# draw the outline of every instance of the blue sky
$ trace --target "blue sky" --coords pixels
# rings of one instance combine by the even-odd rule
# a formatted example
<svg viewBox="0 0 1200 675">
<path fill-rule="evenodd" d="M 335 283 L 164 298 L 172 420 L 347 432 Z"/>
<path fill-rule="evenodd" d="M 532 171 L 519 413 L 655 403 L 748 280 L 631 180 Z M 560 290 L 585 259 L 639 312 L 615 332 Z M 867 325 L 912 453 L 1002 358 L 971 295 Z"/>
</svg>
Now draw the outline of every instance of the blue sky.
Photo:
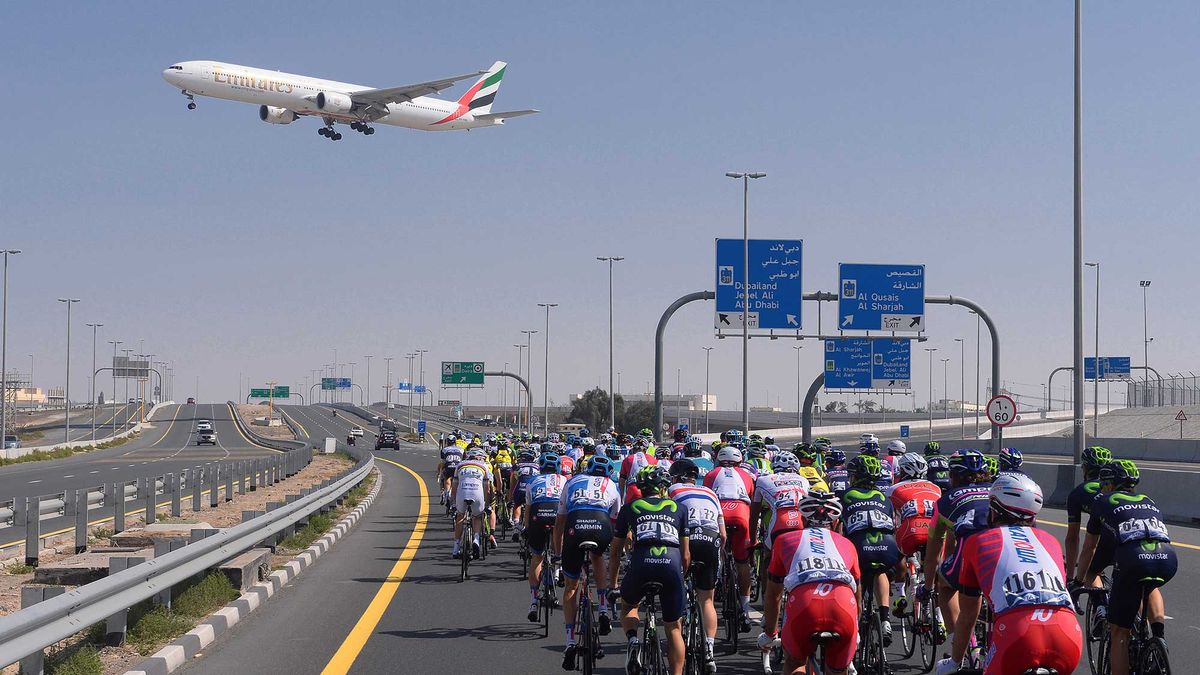
<svg viewBox="0 0 1200 675">
<path fill-rule="evenodd" d="M 994 3 L 645 3 L 413 3 L 357 8 L 301 3 L 9 5 L 0 11 L 0 60 L 6 67 L 5 161 L 0 167 L 0 245 L 25 249 L 10 268 L 9 363 L 24 369 L 34 353 L 39 385 L 61 384 L 65 318 L 56 296 L 77 296 L 74 359 L 90 360 L 82 322 L 102 321 L 101 339 L 138 340 L 175 363 L 177 395 L 199 376 L 203 399 L 233 398 L 239 377 L 295 383 L 338 353 L 344 363 L 374 354 L 373 386 L 383 383 L 382 357 L 428 347 L 427 374 L 440 359 L 515 361 L 521 328 L 544 328 L 538 301 L 560 302 L 551 319 L 551 397 L 558 400 L 607 378 L 606 275 L 595 255 L 624 255 L 617 278 L 617 365 L 625 392 L 643 391 L 652 377 L 654 325 L 669 301 L 713 284 L 713 238 L 740 234 L 740 188 L 723 173 L 745 168 L 770 174 L 751 188 L 751 234 L 805 239 L 805 289 L 834 290 L 838 261 L 925 263 L 930 291 L 975 298 L 997 319 L 1002 335 L 1004 378 L 1034 397 L 1050 369 L 1071 360 L 1071 2 Z M 1197 157 L 1195 78 L 1200 7 L 1186 1 L 1148 4 L 1088 3 L 1085 19 L 1085 256 L 1103 262 L 1101 352 L 1142 356 L 1141 278 L 1150 278 L 1151 365 L 1171 372 L 1198 366 L 1192 346 Z M 395 86 L 510 62 L 495 109 L 542 109 L 501 129 L 436 134 L 389 128 L 333 144 L 317 136 L 312 119 L 286 126 L 262 125 L 253 106 L 203 98 L 194 112 L 159 76 L 165 65 L 187 59 L 215 59 L 377 86 Z M 693 306 L 677 314 L 668 334 L 667 378 L 673 391 L 677 367 L 686 391 L 702 390 L 704 345 L 713 345 L 713 389 L 726 409 L 740 399 L 740 346 L 711 336 L 711 307 Z M 793 342 L 752 342 L 751 404 L 796 405 Z M 954 359 L 948 378 L 958 380 L 956 336 L 973 346 L 974 320 L 962 310 L 932 308 L 928 343 Z M 821 369 L 819 344 L 807 340 L 802 356 L 805 383 Z M 919 401 L 926 395 L 924 352 L 915 371 Z M 1094 277 L 1087 271 L 1089 353 Z M 86 368 L 76 367 L 73 386 L 82 391 Z M 533 378 L 541 381 L 541 334 Z"/>
</svg>

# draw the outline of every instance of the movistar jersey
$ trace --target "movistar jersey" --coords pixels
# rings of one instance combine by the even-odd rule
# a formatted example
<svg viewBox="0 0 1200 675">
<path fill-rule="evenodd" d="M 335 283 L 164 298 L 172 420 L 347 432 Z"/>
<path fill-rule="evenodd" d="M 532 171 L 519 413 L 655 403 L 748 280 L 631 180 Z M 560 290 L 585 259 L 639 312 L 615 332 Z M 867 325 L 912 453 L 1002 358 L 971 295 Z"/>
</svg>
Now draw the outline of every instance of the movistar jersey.
<svg viewBox="0 0 1200 675">
<path fill-rule="evenodd" d="M 688 510 L 669 498 L 657 497 L 642 497 L 622 507 L 617 517 L 613 537 L 631 540 L 635 550 L 658 556 L 666 555 L 664 548 L 680 548 L 682 540 L 686 537 Z"/>
<path fill-rule="evenodd" d="M 882 492 L 872 488 L 852 487 L 842 496 L 844 532 L 847 536 L 859 532 L 870 530 L 891 532 L 895 529 L 891 505 Z"/>
<path fill-rule="evenodd" d="M 1170 538 L 1160 510 L 1147 495 L 1119 491 L 1111 493 L 1102 493 L 1096 496 L 1090 508 L 1090 518 L 1087 525 L 1087 531 L 1090 535 L 1106 532 L 1115 538 L 1117 545 L 1123 545 L 1147 540 L 1170 542 Z"/>
</svg>

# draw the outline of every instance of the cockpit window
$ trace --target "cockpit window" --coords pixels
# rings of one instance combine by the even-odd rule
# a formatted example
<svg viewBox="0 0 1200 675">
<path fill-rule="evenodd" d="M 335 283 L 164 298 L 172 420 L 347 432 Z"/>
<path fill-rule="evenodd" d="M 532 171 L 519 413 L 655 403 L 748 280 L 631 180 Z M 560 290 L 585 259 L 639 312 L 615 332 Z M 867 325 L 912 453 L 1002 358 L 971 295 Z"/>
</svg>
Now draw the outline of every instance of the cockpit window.
<svg viewBox="0 0 1200 675">
<path fill-rule="evenodd" d="M 178 65 L 174 65 L 169 67 L 169 69 L 177 70 L 181 71 L 183 70 L 182 66 Z"/>
</svg>

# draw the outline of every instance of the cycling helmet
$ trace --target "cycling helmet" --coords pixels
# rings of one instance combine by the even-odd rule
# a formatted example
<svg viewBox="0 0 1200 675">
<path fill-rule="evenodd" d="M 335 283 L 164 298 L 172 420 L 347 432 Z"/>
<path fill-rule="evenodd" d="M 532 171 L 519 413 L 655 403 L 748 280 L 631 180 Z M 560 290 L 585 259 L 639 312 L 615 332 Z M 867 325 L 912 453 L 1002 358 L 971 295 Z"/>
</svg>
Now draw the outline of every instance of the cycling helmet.
<svg viewBox="0 0 1200 675">
<path fill-rule="evenodd" d="M 808 466 L 814 465 L 819 457 L 819 453 L 813 448 L 809 446 L 801 447 L 794 453 L 801 465 Z"/>
<path fill-rule="evenodd" d="M 537 457 L 533 451 L 527 450 L 522 450 L 517 457 L 518 462 L 522 462 L 527 463 L 536 461 Z"/>
<path fill-rule="evenodd" d="M 597 476 L 606 477 L 610 476 L 615 465 L 613 461 L 606 456 L 595 455 L 588 460 L 585 473 L 592 476 Z"/>
<path fill-rule="evenodd" d="M 686 430 L 680 428 L 676 428 L 672 435 L 672 439 L 676 442 L 682 442 L 686 439 L 688 435 Z"/>
<path fill-rule="evenodd" d="M 542 473 L 559 473 L 561 469 L 561 460 L 558 455 L 551 453 L 545 453 L 539 459 L 539 468 Z"/>
<path fill-rule="evenodd" d="M 990 520 L 999 515 L 1019 521 L 1026 522 L 1032 521 L 1039 513 L 1043 505 L 1043 494 L 1039 485 L 1027 476 L 1019 475 L 1006 475 L 998 478 L 989 490 Z"/>
<path fill-rule="evenodd" d="M 555 451 L 555 445 L 549 442 L 545 442 L 540 444 L 540 449 L 542 453 L 551 453 Z"/>
<path fill-rule="evenodd" d="M 882 467 L 878 458 L 870 455 L 858 455 L 849 462 L 847 466 L 849 476 L 851 484 L 857 485 L 864 484 L 872 484 L 879 480 L 882 474 Z"/>
<path fill-rule="evenodd" d="M 694 453 L 698 455 L 702 448 L 702 441 L 697 437 L 693 436 L 688 439 L 685 444 L 685 451 L 689 453 Z"/>
<path fill-rule="evenodd" d="M 841 503 L 837 496 L 825 490 L 813 490 L 802 498 L 798 506 L 806 527 L 831 527 L 841 515 L 842 509 Z"/>
<path fill-rule="evenodd" d="M 846 456 L 844 451 L 834 448 L 830 448 L 826 456 L 826 461 L 829 466 L 834 467 L 845 465 L 846 460 Z"/>
<path fill-rule="evenodd" d="M 987 455 L 984 458 L 989 481 L 994 481 L 1000 470 L 999 464 L 999 460 L 995 457 Z"/>
<path fill-rule="evenodd" d="M 600 435 L 599 439 L 599 443 L 605 445 L 610 445 L 614 440 L 614 436 L 610 433 L 605 433 Z"/>
<path fill-rule="evenodd" d="M 456 442 L 457 440 L 456 436 L 453 434 L 449 434 L 444 439 L 447 444 L 452 444 Z"/>
<path fill-rule="evenodd" d="M 743 455 L 740 449 L 730 446 L 726 446 L 719 451 L 716 459 L 718 464 L 725 465 L 740 465 L 743 461 Z"/>
<path fill-rule="evenodd" d="M 643 437 L 639 436 L 637 440 L 635 440 L 633 446 L 636 450 L 641 451 L 647 449 L 650 445 L 650 439 Z"/>
<path fill-rule="evenodd" d="M 684 479 L 688 482 L 694 481 L 699 475 L 699 468 L 694 462 L 686 458 L 673 461 L 668 471 L 672 477 L 678 479 Z"/>
<path fill-rule="evenodd" d="M 753 433 L 749 435 L 748 440 L 751 442 L 759 442 L 763 441 L 763 437 L 757 433 Z"/>
<path fill-rule="evenodd" d="M 637 475 L 636 482 L 637 487 L 645 494 L 668 487 L 672 481 L 667 471 L 662 467 L 655 465 L 648 465 L 640 469 Z"/>
<path fill-rule="evenodd" d="M 879 444 L 874 441 L 868 441 L 861 444 L 859 450 L 861 454 L 873 457 L 878 457 L 880 450 Z"/>
<path fill-rule="evenodd" d="M 899 456 L 904 455 L 907 451 L 906 444 L 900 440 L 894 440 L 888 443 L 887 449 L 889 456 Z"/>
<path fill-rule="evenodd" d="M 921 479 L 925 478 L 928 471 L 928 463 L 922 455 L 913 452 L 903 454 L 897 462 L 897 471 L 902 479 Z"/>
<path fill-rule="evenodd" d="M 1134 461 L 1123 459 L 1117 459 L 1109 462 L 1099 469 L 1099 479 L 1101 483 L 1109 482 L 1115 485 L 1118 489 L 1135 487 L 1140 481 L 1140 472 Z"/>
<path fill-rule="evenodd" d="M 795 454 L 787 451 L 781 451 L 774 456 L 771 463 L 772 470 L 777 473 L 782 472 L 791 472 L 795 473 L 799 471 L 801 465 L 800 461 Z"/>
<path fill-rule="evenodd" d="M 464 458 L 468 460 L 481 461 L 487 459 L 487 454 L 480 449 L 472 447 L 464 454 Z"/>
<path fill-rule="evenodd" d="M 723 445 L 722 441 L 718 440 L 714 440 L 710 446 L 713 452 L 717 452 L 721 449 Z"/>
<path fill-rule="evenodd" d="M 1090 446 L 1083 451 L 1081 458 L 1083 464 L 1085 468 L 1094 469 L 1098 469 L 1113 461 L 1113 457 L 1111 453 L 1107 448 L 1100 446 Z"/>
<path fill-rule="evenodd" d="M 584 437 L 581 441 L 582 447 L 587 448 L 594 448 L 596 444 L 595 440 L 590 437 Z"/>
<path fill-rule="evenodd" d="M 793 445 L 792 452 L 798 455 L 803 451 L 807 450 L 812 448 L 811 444 L 804 442 L 800 442 Z"/>
<path fill-rule="evenodd" d="M 581 438 L 585 438 L 589 437 L 591 432 L 587 427 L 584 427 L 579 430 L 578 434 Z"/>
<path fill-rule="evenodd" d="M 941 455 L 940 443 L 936 441 L 929 441 L 924 447 L 924 453 L 926 457 L 937 456 Z"/>
<path fill-rule="evenodd" d="M 765 447 L 758 445 L 751 445 L 747 450 L 745 454 L 750 459 L 765 459 L 767 454 Z"/>
<path fill-rule="evenodd" d="M 1019 449 L 1007 447 L 1001 449 L 998 454 L 999 468 L 1002 470 L 1012 471 L 1020 468 L 1023 461 L 1023 455 Z"/>
<path fill-rule="evenodd" d="M 501 448 L 505 448 L 510 447 L 510 442 L 507 438 L 503 437 L 499 437 L 497 440 L 497 445 Z"/>
<path fill-rule="evenodd" d="M 969 449 L 955 451 L 949 458 L 949 468 L 952 474 L 978 474 L 986 471 L 986 461 L 984 455 L 977 451 Z"/>
<path fill-rule="evenodd" d="M 672 448 L 668 448 L 668 447 L 664 445 L 662 446 L 656 446 L 654 454 L 657 459 L 670 459 L 672 455 Z"/>
<path fill-rule="evenodd" d="M 638 436 L 642 438 L 653 438 L 654 435 L 652 430 L 648 428 L 643 428 L 638 432 Z"/>
<path fill-rule="evenodd" d="M 828 452 L 832 447 L 832 443 L 830 439 L 826 437 L 818 437 L 812 441 L 812 447 L 819 452 L 822 453 Z"/>
</svg>

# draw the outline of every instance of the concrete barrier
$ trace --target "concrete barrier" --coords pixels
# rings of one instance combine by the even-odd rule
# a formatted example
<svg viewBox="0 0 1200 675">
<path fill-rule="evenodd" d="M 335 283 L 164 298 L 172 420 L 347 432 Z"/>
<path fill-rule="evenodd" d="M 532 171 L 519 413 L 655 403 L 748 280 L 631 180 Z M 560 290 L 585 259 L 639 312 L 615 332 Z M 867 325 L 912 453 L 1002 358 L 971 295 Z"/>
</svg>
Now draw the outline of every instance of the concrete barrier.
<svg viewBox="0 0 1200 675">
<path fill-rule="evenodd" d="M 1168 521 L 1190 525 L 1200 522 L 1200 501 L 1194 496 L 1200 492 L 1200 473 L 1191 471 L 1158 469 L 1141 469 L 1141 480 L 1137 490 L 1150 496 L 1158 506 Z M 1071 464 L 1038 463 L 1026 461 L 1023 466 L 1028 475 L 1041 485 L 1047 506 L 1065 507 L 1067 495 L 1082 479 Z"/>
</svg>

